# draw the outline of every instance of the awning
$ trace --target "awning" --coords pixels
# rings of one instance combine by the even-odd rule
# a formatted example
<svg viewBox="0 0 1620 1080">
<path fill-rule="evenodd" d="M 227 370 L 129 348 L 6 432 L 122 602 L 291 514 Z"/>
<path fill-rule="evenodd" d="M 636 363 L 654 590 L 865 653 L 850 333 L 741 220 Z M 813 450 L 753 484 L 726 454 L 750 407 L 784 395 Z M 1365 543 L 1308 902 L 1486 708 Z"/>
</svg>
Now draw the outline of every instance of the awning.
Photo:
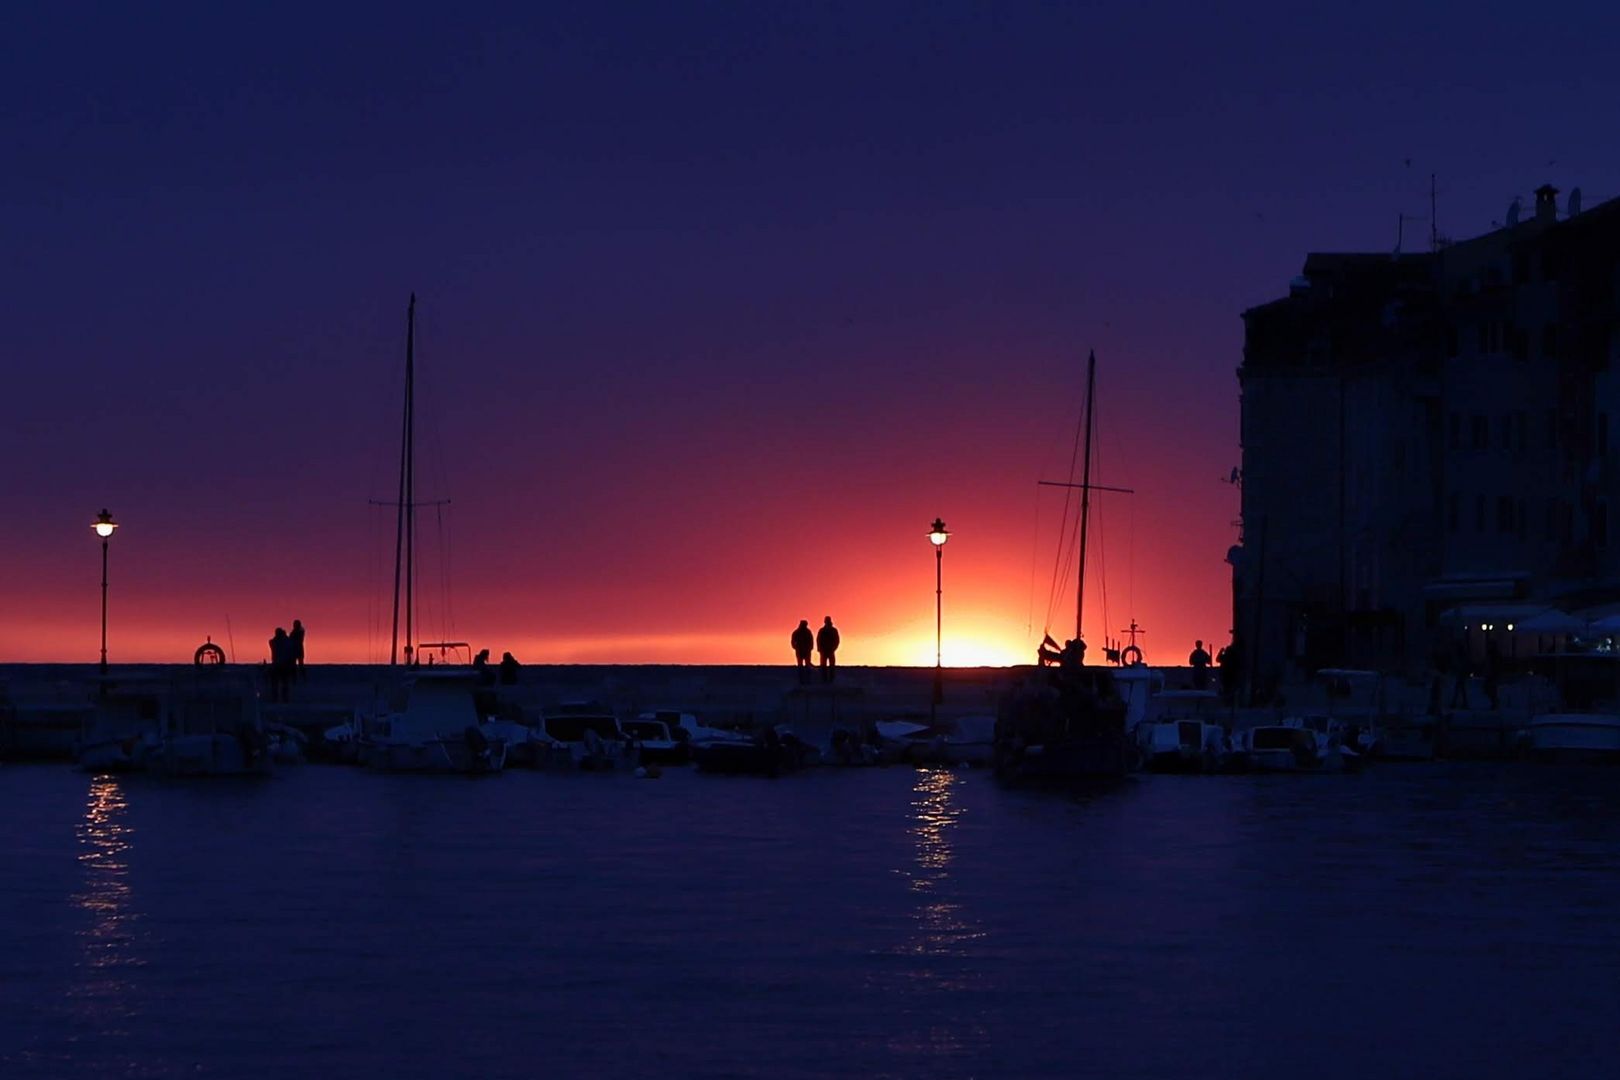
<svg viewBox="0 0 1620 1080">
<path fill-rule="evenodd" d="M 1554 610 L 1543 604 L 1500 602 L 1467 604 L 1446 610 L 1439 617 L 1438 621 L 1444 625 L 1460 625 L 1466 627 L 1481 623 L 1500 624 L 1501 629 L 1506 629 L 1506 624 L 1513 623 L 1517 629 L 1521 623 Z"/>
<path fill-rule="evenodd" d="M 1455 599 L 1464 601 L 1475 600 L 1486 601 L 1498 599 L 1506 600 L 1514 597 L 1519 590 L 1521 582 L 1528 578 L 1527 573 L 1507 573 L 1485 578 L 1461 579 L 1445 579 L 1423 586 L 1425 598 L 1431 600 Z"/>
<path fill-rule="evenodd" d="M 1591 624 L 1587 618 L 1555 609 L 1548 609 L 1515 622 L 1515 629 L 1528 632 L 1548 634 L 1572 634 L 1586 632 Z"/>
</svg>

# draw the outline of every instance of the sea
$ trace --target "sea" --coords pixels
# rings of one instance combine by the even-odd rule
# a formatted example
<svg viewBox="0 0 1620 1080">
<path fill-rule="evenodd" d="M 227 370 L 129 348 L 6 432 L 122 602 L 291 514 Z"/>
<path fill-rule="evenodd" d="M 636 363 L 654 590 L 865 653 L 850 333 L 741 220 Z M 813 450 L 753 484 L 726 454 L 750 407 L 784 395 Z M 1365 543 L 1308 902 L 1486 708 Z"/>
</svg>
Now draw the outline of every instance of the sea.
<svg viewBox="0 0 1620 1080">
<path fill-rule="evenodd" d="M 661 778 L 515 772 L 488 778 L 414 777 L 306 765 L 257 781 L 92 777 L 63 766 L 0 765 L 0 1077 L 1312 1077 L 1590 1077 L 1620 1075 L 1620 771 L 1511 764 L 1386 764 L 1355 775 L 1137 777 L 1103 790 L 1009 791 L 981 770 L 822 769 L 772 780 L 667 770 Z"/>
</svg>

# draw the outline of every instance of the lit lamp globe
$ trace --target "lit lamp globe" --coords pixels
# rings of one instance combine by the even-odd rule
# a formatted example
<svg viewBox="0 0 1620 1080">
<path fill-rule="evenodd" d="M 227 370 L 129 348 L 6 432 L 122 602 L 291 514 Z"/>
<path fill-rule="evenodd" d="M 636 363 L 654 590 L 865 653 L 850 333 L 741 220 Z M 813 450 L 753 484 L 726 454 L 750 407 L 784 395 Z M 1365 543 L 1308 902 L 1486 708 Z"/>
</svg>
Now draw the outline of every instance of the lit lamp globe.
<svg viewBox="0 0 1620 1080">
<path fill-rule="evenodd" d="M 97 535 L 104 539 L 110 537 L 119 525 L 113 519 L 108 510 L 103 509 L 92 524 L 93 529 Z"/>
<path fill-rule="evenodd" d="M 941 547 L 948 541 L 950 533 L 942 519 L 936 518 L 931 526 L 931 530 L 928 534 L 928 539 L 935 547 Z"/>
</svg>

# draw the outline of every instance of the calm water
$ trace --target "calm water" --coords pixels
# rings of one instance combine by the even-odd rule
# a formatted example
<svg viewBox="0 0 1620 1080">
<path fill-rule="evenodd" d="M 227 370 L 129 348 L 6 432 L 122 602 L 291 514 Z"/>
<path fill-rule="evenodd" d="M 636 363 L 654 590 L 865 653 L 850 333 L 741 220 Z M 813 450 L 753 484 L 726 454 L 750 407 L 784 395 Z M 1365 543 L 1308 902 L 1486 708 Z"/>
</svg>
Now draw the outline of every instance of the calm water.
<svg viewBox="0 0 1620 1080">
<path fill-rule="evenodd" d="M 1301 1077 L 1530 1077 L 1614 1075 L 1620 999 L 1620 771 L 1438 765 L 1385 767 L 1356 777 L 1146 777 L 1089 800 L 1003 791 L 984 773 L 830 769 L 773 782 L 669 772 L 662 780 L 516 773 L 483 781 L 398 777 L 311 766 L 259 783 L 90 779 L 61 767 L 0 768 L 0 1076 L 532 1075 Z"/>
</svg>

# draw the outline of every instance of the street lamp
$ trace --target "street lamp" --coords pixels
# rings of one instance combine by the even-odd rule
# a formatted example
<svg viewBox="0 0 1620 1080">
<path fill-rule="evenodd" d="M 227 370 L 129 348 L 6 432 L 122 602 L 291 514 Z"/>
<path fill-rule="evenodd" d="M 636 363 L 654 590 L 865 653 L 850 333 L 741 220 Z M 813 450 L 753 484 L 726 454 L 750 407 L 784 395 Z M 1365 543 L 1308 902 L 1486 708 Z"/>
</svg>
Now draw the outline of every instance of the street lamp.
<svg viewBox="0 0 1620 1080">
<path fill-rule="evenodd" d="M 942 700 L 942 564 L 943 548 L 951 535 L 941 518 L 936 517 L 927 536 L 929 541 L 934 547 L 936 555 L 936 671 L 933 694 L 931 702 L 931 721 L 936 719 L 937 706 Z"/>
<path fill-rule="evenodd" d="M 106 639 L 107 641 L 107 592 L 108 540 L 118 526 L 108 510 L 104 508 L 92 524 L 92 529 L 101 539 L 102 554 L 101 609 L 101 635 L 100 670 L 103 675 L 108 672 Z"/>
</svg>

